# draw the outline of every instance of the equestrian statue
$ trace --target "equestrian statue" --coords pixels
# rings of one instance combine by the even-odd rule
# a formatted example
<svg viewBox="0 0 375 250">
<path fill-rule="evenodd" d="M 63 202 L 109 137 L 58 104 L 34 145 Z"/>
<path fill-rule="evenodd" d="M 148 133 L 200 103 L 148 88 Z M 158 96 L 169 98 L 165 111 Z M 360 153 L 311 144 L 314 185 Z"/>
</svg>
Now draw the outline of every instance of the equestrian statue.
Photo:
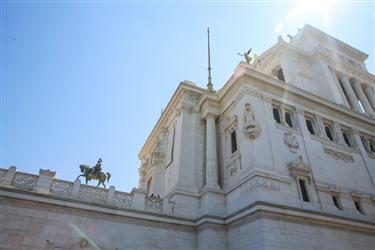
<svg viewBox="0 0 375 250">
<path fill-rule="evenodd" d="M 82 176 L 86 178 L 86 186 L 89 180 L 90 181 L 92 180 L 90 179 L 97 180 L 98 180 L 97 188 L 101 183 L 106 189 L 105 182 L 105 181 L 109 182 L 111 175 L 109 172 L 104 173 L 102 170 L 101 165 L 102 161 L 99 157 L 99 159 L 94 167 L 90 168 L 90 166 L 88 165 L 83 164 L 79 166 L 82 174 L 81 174 L 75 179 L 78 179 Z"/>
</svg>

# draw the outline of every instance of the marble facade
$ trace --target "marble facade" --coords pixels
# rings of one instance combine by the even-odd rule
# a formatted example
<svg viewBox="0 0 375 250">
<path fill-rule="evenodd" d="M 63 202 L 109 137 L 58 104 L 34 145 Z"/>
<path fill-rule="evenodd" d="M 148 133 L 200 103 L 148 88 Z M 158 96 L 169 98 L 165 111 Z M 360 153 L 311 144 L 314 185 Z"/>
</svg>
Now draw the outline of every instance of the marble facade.
<svg viewBox="0 0 375 250">
<path fill-rule="evenodd" d="M 241 62 L 235 69 L 233 74 L 221 89 L 212 92 L 189 81 L 181 82 L 140 152 L 139 185 L 130 193 L 117 192 L 112 186 L 109 190 L 90 188 L 84 185 L 54 179 L 53 171 L 41 170 L 40 175 L 32 177 L 13 168 L 0 170 L 0 197 L 3 223 L 0 248 L 9 249 L 16 245 L 19 249 L 50 249 L 54 246 L 75 248 L 132 249 L 374 249 L 375 243 L 375 76 L 368 72 L 365 64 L 366 54 L 324 33 L 307 24 L 287 43 L 281 37 L 276 44 L 266 51 L 252 64 Z M 27 227 L 36 223 L 40 234 Z M 86 211 L 84 217 L 80 216 L 82 210 Z"/>
</svg>

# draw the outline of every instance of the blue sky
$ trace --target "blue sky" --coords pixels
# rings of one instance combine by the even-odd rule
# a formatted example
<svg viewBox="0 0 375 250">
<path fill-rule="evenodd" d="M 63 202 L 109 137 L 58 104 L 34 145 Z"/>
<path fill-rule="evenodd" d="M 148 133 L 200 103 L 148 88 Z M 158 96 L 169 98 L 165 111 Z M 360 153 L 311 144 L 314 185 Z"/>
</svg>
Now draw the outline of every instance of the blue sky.
<svg viewBox="0 0 375 250">
<path fill-rule="evenodd" d="M 287 34 L 295 34 L 304 24 L 308 23 L 369 54 L 367 65 L 369 71 L 374 73 L 374 35 L 374 15 L 375 9 L 373 1 L 349 2 L 333 2 L 328 6 L 325 1 L 319 1 L 315 4 L 300 5 L 302 1 L 260 1 L 236 2 L 224 1 L 189 2 L 145 1 L 141 2 L 107 1 L 1 1 L 1 157 L 0 166 L 6 168 L 14 164 L 19 171 L 37 173 L 40 168 L 48 168 L 56 171 L 59 178 L 73 181 L 78 174 L 80 164 L 94 165 L 100 156 L 103 160 L 103 169 L 112 173 L 111 185 L 115 185 L 118 190 L 130 191 L 137 184 L 139 163 L 138 153 L 160 115 L 161 110 L 167 103 L 180 81 L 191 80 L 204 87 L 207 82 L 206 28 L 210 26 L 211 34 L 213 80 L 215 88 L 223 86 L 241 59 L 236 53 L 252 48 L 258 55 L 274 44 L 280 33 L 286 39 Z"/>
</svg>

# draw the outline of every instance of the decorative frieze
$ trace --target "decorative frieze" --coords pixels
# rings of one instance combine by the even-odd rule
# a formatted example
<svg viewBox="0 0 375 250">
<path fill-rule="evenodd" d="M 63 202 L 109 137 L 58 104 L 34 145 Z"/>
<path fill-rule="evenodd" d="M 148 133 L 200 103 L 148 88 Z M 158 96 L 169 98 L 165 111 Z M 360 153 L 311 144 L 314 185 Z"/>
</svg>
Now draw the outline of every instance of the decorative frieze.
<svg viewBox="0 0 375 250">
<path fill-rule="evenodd" d="M 283 139 L 284 143 L 289 149 L 292 153 L 297 153 L 299 148 L 299 144 L 295 136 L 289 131 L 284 133 L 284 137 Z"/>
<path fill-rule="evenodd" d="M 334 159 L 339 160 L 343 160 L 345 162 L 354 162 L 354 160 L 352 156 L 348 154 L 343 153 L 332 149 L 330 148 L 324 148 L 324 152 L 328 154 L 334 158 Z"/>
<path fill-rule="evenodd" d="M 84 200 L 93 201 L 105 202 L 107 198 L 108 190 L 106 189 L 99 188 L 85 185 L 81 185 L 80 189 L 79 198 Z"/>
<path fill-rule="evenodd" d="M 53 180 L 51 185 L 50 192 L 59 195 L 70 196 L 72 192 L 73 187 L 73 183 L 65 181 L 59 180 Z"/>
<path fill-rule="evenodd" d="M 253 190 L 264 189 L 278 191 L 280 190 L 280 186 L 277 182 L 270 179 L 261 178 L 257 178 L 253 180 L 249 183 L 249 184 L 243 187 L 241 187 L 241 194 L 249 194 L 247 193 Z"/>
<path fill-rule="evenodd" d="M 132 203 L 132 195 L 128 193 L 117 191 L 115 191 L 113 199 L 114 203 L 118 206 L 123 207 L 131 207 Z"/>
<path fill-rule="evenodd" d="M 162 210 L 162 205 L 163 201 L 159 196 L 155 196 L 151 195 L 150 197 L 145 197 L 144 205 L 145 209 L 145 210 L 160 211 Z"/>
<path fill-rule="evenodd" d="M 38 177 L 39 176 L 23 173 L 19 173 L 17 172 L 14 177 L 12 184 L 12 185 L 16 186 L 20 188 L 32 190 L 37 181 Z"/>
</svg>

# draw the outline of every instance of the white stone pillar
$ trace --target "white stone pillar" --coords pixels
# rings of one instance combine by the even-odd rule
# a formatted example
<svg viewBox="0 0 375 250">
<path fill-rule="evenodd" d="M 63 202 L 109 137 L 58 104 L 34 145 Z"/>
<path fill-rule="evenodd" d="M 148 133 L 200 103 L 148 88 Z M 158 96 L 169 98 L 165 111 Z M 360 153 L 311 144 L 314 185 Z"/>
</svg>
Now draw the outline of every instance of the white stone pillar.
<svg viewBox="0 0 375 250">
<path fill-rule="evenodd" d="M 11 185 L 13 179 L 16 173 L 16 168 L 15 166 L 11 166 L 8 170 L 2 182 L 1 183 L 1 184 L 6 185 Z"/>
<path fill-rule="evenodd" d="M 207 135 L 206 138 L 206 188 L 219 188 L 218 181 L 218 164 L 217 159 L 216 136 L 216 128 L 215 115 L 209 114 L 208 114 L 206 118 L 206 131 Z"/>
<path fill-rule="evenodd" d="M 367 96 L 368 100 L 370 103 L 374 111 L 375 109 L 375 93 L 372 87 L 368 86 L 367 85 L 364 89 Z"/>
<path fill-rule="evenodd" d="M 317 124 L 318 134 L 323 138 L 328 139 L 326 134 L 324 125 L 321 117 L 320 116 L 316 116 L 316 120 Z"/>
<path fill-rule="evenodd" d="M 114 186 L 110 186 L 109 190 L 108 191 L 107 198 L 106 202 L 110 204 L 113 204 L 114 202 L 115 187 Z"/>
<path fill-rule="evenodd" d="M 374 115 L 374 111 L 371 106 L 362 88 L 360 83 L 354 80 L 353 83 L 353 85 L 354 89 L 358 96 L 364 109 L 366 113 Z"/>
<path fill-rule="evenodd" d="M 72 190 L 72 197 L 74 198 L 78 198 L 79 196 L 81 181 L 77 178 L 74 182 Z"/>
<path fill-rule="evenodd" d="M 355 94 L 347 77 L 342 75 L 340 75 L 340 79 L 343 85 L 345 92 L 346 93 L 349 100 L 350 104 L 352 108 L 359 112 L 362 112 L 362 110 L 358 102 L 358 100 Z"/>
<path fill-rule="evenodd" d="M 34 187 L 33 186 L 33 191 L 40 193 L 47 194 L 49 193 L 51 184 L 56 174 L 56 172 L 54 172 L 48 169 L 44 170 L 45 169 L 40 169 L 39 172 L 39 176 L 37 181 Z"/>
</svg>

